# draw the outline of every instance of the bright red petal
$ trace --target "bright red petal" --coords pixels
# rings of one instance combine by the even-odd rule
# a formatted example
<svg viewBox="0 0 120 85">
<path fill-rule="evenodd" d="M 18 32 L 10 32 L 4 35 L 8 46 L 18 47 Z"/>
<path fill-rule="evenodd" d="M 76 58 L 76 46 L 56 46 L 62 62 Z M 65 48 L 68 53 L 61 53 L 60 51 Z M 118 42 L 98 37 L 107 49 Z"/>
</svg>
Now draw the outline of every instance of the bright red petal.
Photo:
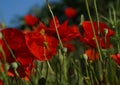
<svg viewBox="0 0 120 85">
<path fill-rule="evenodd" d="M 38 21 L 37 17 L 36 17 L 32 15 L 29 14 L 25 16 L 24 19 L 27 25 L 32 26 L 36 25 L 38 22 Z"/>
<path fill-rule="evenodd" d="M 5 29 L 1 31 L 7 43 L 10 47 L 10 48 L 14 50 L 24 47 L 26 44 L 22 42 L 25 42 L 24 34 L 20 31 L 18 29 L 12 28 L 8 28 L 6 29 Z"/>
<path fill-rule="evenodd" d="M 26 42 L 28 47 L 31 52 L 35 57 L 37 59 L 41 60 L 42 61 L 52 59 L 50 58 L 56 54 L 56 47 L 58 43 L 58 41 L 53 37 L 52 37 L 45 35 L 41 35 L 40 33 L 36 32 L 33 32 L 26 34 Z"/>
<path fill-rule="evenodd" d="M 112 59 L 116 61 L 116 63 L 120 65 L 120 54 L 114 54 L 116 55 L 112 55 Z"/>
<path fill-rule="evenodd" d="M 54 23 L 53 17 L 50 21 L 50 28 L 54 29 L 55 28 Z M 55 22 L 57 27 L 59 27 L 60 23 L 59 25 L 59 21 L 57 17 L 55 16 L 54 15 Z"/>
</svg>

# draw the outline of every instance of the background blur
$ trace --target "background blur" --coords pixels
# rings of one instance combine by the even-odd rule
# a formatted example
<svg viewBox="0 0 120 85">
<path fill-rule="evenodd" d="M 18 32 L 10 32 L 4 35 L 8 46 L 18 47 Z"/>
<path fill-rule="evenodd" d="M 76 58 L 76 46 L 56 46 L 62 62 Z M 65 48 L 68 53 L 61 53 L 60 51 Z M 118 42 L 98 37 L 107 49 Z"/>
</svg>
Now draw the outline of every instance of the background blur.
<svg viewBox="0 0 120 85">
<path fill-rule="evenodd" d="M 51 18 L 51 15 L 49 11 L 47 6 L 46 5 L 46 0 L 21 0 L 23 1 L 17 0 L 0 0 L 0 24 L 3 20 L 7 26 L 8 27 L 12 27 L 16 26 L 21 28 L 21 26 L 24 27 L 23 19 L 25 15 L 29 14 L 33 14 L 42 21 L 47 24 L 48 22 L 46 21 L 50 19 L 48 18 Z M 70 23 L 74 23 L 78 24 L 80 23 L 80 19 L 81 15 L 84 15 L 86 21 L 87 19 L 88 21 L 88 15 L 86 11 L 85 2 L 85 0 L 54 0 L 49 0 L 50 3 L 55 16 L 57 16 L 60 21 L 62 22 L 68 18 Z M 96 0 L 97 4 L 98 11 L 99 13 L 99 17 L 103 16 L 108 18 L 109 17 L 108 14 L 109 10 L 113 7 L 117 10 L 120 10 L 119 3 L 120 5 L 120 0 Z M 67 7 L 68 8 L 70 7 L 74 8 L 77 12 L 77 15 L 73 18 L 71 19 L 65 16 L 64 11 Z M 96 18 L 95 10 L 93 5 L 94 5 L 92 0 L 90 0 L 89 3 L 89 5 L 93 19 L 97 19 Z M 120 15 L 120 12 L 118 11 L 117 11 L 117 15 Z"/>
<path fill-rule="evenodd" d="M 11 27 L 12 23 L 11 22 L 13 18 L 20 16 L 22 16 L 26 14 L 32 7 L 37 6 L 41 7 L 45 4 L 45 0 L 21 0 L 23 1 L 19 0 L 0 0 L 0 22 L 4 20 L 8 27 L 9 24 Z"/>
</svg>

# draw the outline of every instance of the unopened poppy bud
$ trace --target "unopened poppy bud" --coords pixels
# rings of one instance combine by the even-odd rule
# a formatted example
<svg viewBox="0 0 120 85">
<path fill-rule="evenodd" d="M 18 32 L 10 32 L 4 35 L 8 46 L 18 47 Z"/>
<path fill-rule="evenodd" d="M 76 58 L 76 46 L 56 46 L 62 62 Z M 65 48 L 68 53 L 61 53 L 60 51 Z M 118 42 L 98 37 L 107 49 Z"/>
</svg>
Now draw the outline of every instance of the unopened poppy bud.
<svg viewBox="0 0 120 85">
<path fill-rule="evenodd" d="M 104 29 L 105 36 L 108 32 L 108 29 Z"/>
<path fill-rule="evenodd" d="M 7 71 L 8 71 L 10 67 L 8 63 L 5 63 L 5 67 Z"/>
<path fill-rule="evenodd" d="M 2 39 L 2 33 L 0 31 L 0 39 Z"/>
<path fill-rule="evenodd" d="M 62 49 L 63 53 L 67 53 L 67 48 L 63 47 L 65 48 Z"/>
<path fill-rule="evenodd" d="M 18 67 L 18 66 L 17 62 L 12 62 L 14 63 L 11 63 L 12 68 L 17 69 Z"/>
<path fill-rule="evenodd" d="M 82 13 L 80 20 L 80 25 L 82 25 L 82 23 L 84 20 L 84 15 Z"/>
<path fill-rule="evenodd" d="M 83 54 L 83 58 L 86 60 L 88 60 L 88 58 L 86 54 Z"/>
</svg>

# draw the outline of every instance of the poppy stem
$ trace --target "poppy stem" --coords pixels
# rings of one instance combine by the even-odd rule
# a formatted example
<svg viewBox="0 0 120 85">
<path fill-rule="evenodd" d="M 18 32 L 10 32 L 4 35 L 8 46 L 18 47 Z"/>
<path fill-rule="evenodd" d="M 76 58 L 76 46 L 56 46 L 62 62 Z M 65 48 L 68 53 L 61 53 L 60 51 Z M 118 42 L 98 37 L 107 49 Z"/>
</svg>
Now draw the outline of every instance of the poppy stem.
<svg viewBox="0 0 120 85">
<path fill-rule="evenodd" d="M 0 14 L 2 22 L 1 25 L 3 26 L 0 28 L 4 29 L 6 27 L 5 22 L 5 20 L 1 11 L 1 8 L 0 10 Z"/>
<path fill-rule="evenodd" d="M 12 50 L 8 44 L 4 36 L 5 35 L 2 35 L 3 37 L 4 42 L 6 45 L 12 56 L 15 60 L 16 62 L 16 58 Z"/>
<path fill-rule="evenodd" d="M 48 1 L 49 0 L 46 0 L 47 4 L 48 7 L 53 19 L 54 25 L 58 38 L 61 48 L 63 49 L 63 45 L 60 37 L 56 23 L 53 12 L 52 13 L 51 7 Z"/>
<path fill-rule="evenodd" d="M 52 68 L 49 62 L 50 61 L 46 61 L 47 64 L 52 74 L 56 74 L 55 73 Z"/>
<path fill-rule="evenodd" d="M 89 85 L 90 81 L 89 68 L 88 69 L 89 65 L 88 67 L 88 62 L 89 61 L 85 60 L 85 71 L 86 73 L 85 80 L 87 84 L 88 85 Z"/>
<path fill-rule="evenodd" d="M 90 67 L 94 77 L 97 84 L 98 85 L 100 85 L 98 81 L 97 76 L 96 76 L 94 68 L 91 64 L 90 62 Z"/>
<path fill-rule="evenodd" d="M 94 4 L 96 15 L 98 28 L 98 32 L 100 32 L 99 23 L 99 17 L 97 9 L 96 0 L 94 0 Z"/>
<path fill-rule="evenodd" d="M 112 17 L 113 14 L 113 20 L 111 19 L 111 23 L 113 21 L 113 25 L 112 23 L 113 26 L 111 27 L 115 28 L 115 30 L 116 34 L 115 32 L 116 37 L 119 37 L 119 28 L 118 30 L 119 26 L 118 28 L 117 23 L 116 12 L 114 8 L 115 7 L 111 7 L 111 10 L 109 11 L 112 11 L 111 16 Z M 117 43 L 118 53 L 120 53 L 120 41 L 119 39 Z"/>
<path fill-rule="evenodd" d="M 6 74 L 7 73 L 3 72 L 2 67 L 2 63 L 0 61 L 0 71 L 3 78 L 5 82 L 3 83 L 6 85 L 10 85 L 8 83 L 8 79 Z"/>
<path fill-rule="evenodd" d="M 6 62 L 6 56 L 4 51 L 1 45 L 0 48 L 0 53 L 2 53 L 4 61 L 3 63 L 4 65 L 5 73 L 7 73 Z"/>
<path fill-rule="evenodd" d="M 94 27 L 92 22 L 93 22 L 92 18 L 90 14 L 90 8 L 89 10 L 88 0 L 85 0 L 85 2 L 88 14 L 90 20 L 91 26 L 92 24 L 92 29 L 95 40 L 96 44 L 100 57 L 100 61 L 103 62 L 103 61 L 100 48 L 96 35 Z"/>
<path fill-rule="evenodd" d="M 62 79 L 61 80 L 62 84 L 64 85 L 68 85 L 68 74 L 67 76 L 68 72 L 68 66 L 67 59 L 65 58 L 67 58 L 65 54 L 66 53 L 62 53 L 61 50 L 62 49 L 58 50 L 58 54 L 60 62 L 61 66 L 62 64 L 61 71 L 62 69 L 62 74 L 60 74 Z"/>
</svg>

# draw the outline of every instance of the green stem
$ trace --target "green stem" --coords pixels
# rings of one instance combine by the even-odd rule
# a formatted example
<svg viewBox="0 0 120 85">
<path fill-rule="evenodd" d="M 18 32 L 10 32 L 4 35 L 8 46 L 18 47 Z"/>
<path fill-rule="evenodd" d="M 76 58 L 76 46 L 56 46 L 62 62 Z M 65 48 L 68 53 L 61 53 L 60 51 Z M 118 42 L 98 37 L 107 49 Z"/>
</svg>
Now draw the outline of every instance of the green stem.
<svg viewBox="0 0 120 85">
<path fill-rule="evenodd" d="M 97 9 L 96 0 L 94 0 L 94 3 L 96 15 L 97 21 L 98 29 L 100 32 L 99 23 L 99 17 Z"/>
<path fill-rule="evenodd" d="M 4 84 L 7 85 L 9 85 L 8 80 L 6 73 L 2 72 L 2 66 L 0 61 L 0 71 L 4 80 L 5 80 Z"/>
<path fill-rule="evenodd" d="M 86 70 L 85 68 L 86 74 L 85 80 L 87 84 L 88 85 L 89 85 L 90 82 L 89 81 L 90 79 L 88 67 L 88 62 L 89 61 L 85 60 L 85 64 Z"/>
<path fill-rule="evenodd" d="M 87 10 L 90 21 L 91 25 L 92 25 L 92 29 L 95 40 L 96 45 L 98 50 L 98 54 L 99 52 L 101 62 L 103 62 L 102 56 L 101 53 L 100 48 L 96 35 L 93 23 L 92 24 L 93 21 L 91 16 L 90 13 L 88 2 L 88 0 L 85 0 Z"/>
<path fill-rule="evenodd" d="M 63 81 L 64 85 L 68 85 L 68 84 L 67 71 L 67 63 L 66 59 L 67 61 L 65 54 L 65 53 L 62 54 L 63 60 L 62 58 L 63 62 L 62 60 L 63 66 Z"/>
<path fill-rule="evenodd" d="M 1 45 L 0 47 L 0 52 L 2 53 L 4 61 L 3 61 L 5 73 L 7 73 L 6 62 L 6 56 L 4 51 Z"/>
<path fill-rule="evenodd" d="M 46 73 L 45 77 L 46 81 L 48 77 L 48 72 L 49 66 L 47 62 L 46 64 Z"/>
<path fill-rule="evenodd" d="M 52 68 L 49 62 L 50 61 L 46 61 L 51 73 L 54 74 L 55 74 L 55 73 Z"/>
<path fill-rule="evenodd" d="M 1 8 L 0 10 L 0 14 L 2 22 L 1 25 L 2 23 L 2 29 L 4 29 L 6 27 L 5 22 L 5 20 L 1 11 Z"/>
<path fill-rule="evenodd" d="M 58 38 L 61 48 L 63 48 L 63 45 L 60 37 L 56 23 L 54 15 L 51 9 L 51 7 L 48 1 L 49 0 L 46 0 L 47 4 L 48 7 L 53 19 L 54 25 Z"/>
<path fill-rule="evenodd" d="M 116 37 L 119 37 L 119 33 L 118 26 L 116 26 L 117 23 L 116 12 L 113 6 L 111 9 L 113 13 L 113 20 L 114 24 L 113 25 L 115 29 L 115 31 L 116 33 L 115 32 Z M 118 40 L 117 45 L 118 49 L 118 53 L 120 53 L 120 40 Z M 112 18 L 112 13 L 111 16 Z"/>
<path fill-rule="evenodd" d="M 117 21 L 116 23 L 117 19 L 116 16 L 116 12 L 114 8 L 115 7 L 112 7 L 113 13 L 114 22 L 114 26 L 116 26 L 116 25 Z"/>
<path fill-rule="evenodd" d="M 95 73 L 95 71 L 92 65 L 90 65 L 91 70 L 93 74 L 93 75 L 95 78 L 97 85 L 99 85 L 99 83 Z"/>
<path fill-rule="evenodd" d="M 12 50 L 8 44 L 4 36 L 5 35 L 2 35 L 4 42 L 11 54 L 15 61 L 16 61 L 16 58 Z"/>
<path fill-rule="evenodd" d="M 60 49 L 59 51 L 58 54 L 59 55 L 60 63 L 62 66 L 63 67 L 60 66 L 63 73 L 62 75 L 61 73 L 61 76 L 62 80 L 61 78 L 63 85 L 68 85 L 67 70 L 68 66 L 67 68 L 67 60 L 64 52 L 63 55 Z"/>
</svg>

